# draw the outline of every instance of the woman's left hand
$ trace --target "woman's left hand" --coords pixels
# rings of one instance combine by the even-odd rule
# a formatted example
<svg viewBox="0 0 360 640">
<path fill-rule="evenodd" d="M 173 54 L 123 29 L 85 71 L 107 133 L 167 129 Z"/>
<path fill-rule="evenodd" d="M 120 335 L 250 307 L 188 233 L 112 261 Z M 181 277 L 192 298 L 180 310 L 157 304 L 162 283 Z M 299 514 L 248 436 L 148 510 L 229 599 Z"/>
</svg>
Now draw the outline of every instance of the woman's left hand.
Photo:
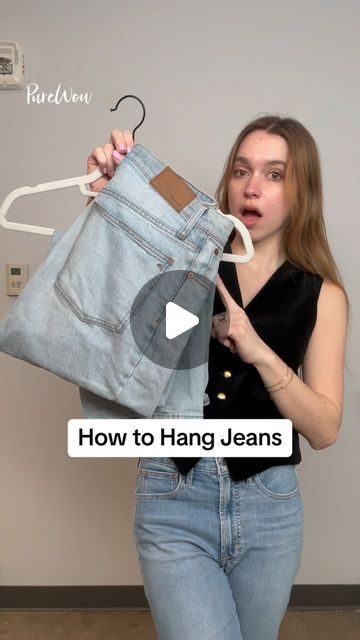
<svg viewBox="0 0 360 640">
<path fill-rule="evenodd" d="M 229 293 L 219 275 L 216 282 L 217 288 L 227 312 L 214 315 L 213 319 L 211 335 L 219 340 L 221 344 L 228 347 L 232 353 L 238 353 L 242 360 L 247 363 L 254 364 L 261 359 L 263 353 L 269 349 L 253 328 L 245 312 L 235 301 Z"/>
</svg>

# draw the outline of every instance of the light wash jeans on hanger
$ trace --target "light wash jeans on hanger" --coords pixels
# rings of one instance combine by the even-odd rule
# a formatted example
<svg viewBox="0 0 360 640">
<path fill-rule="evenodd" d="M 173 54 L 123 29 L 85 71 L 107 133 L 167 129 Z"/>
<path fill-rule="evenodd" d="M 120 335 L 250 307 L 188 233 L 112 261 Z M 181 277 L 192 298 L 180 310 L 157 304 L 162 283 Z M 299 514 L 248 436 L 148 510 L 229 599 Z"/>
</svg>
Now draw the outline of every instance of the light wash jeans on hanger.
<svg viewBox="0 0 360 640">
<path fill-rule="evenodd" d="M 207 385 L 207 365 L 177 371 L 157 364 L 146 357 L 146 347 L 160 330 L 150 320 L 146 328 L 146 344 L 142 349 L 134 341 L 130 324 L 132 305 L 139 291 L 158 276 L 173 271 L 180 273 L 193 272 L 214 285 L 223 248 L 234 226 L 217 208 L 215 200 L 183 179 L 196 196 L 178 212 L 149 182 L 165 169 L 165 165 L 143 146 L 136 144 L 118 167 L 114 176 L 90 205 L 56 243 L 0 325 L 0 350 L 47 369 L 87 390 L 90 399 L 88 407 L 93 406 L 97 396 L 125 408 L 126 413 L 148 417 L 203 417 L 204 392 Z M 198 316 L 205 307 L 212 308 L 214 292 L 199 282 L 196 276 L 192 280 L 194 307 L 191 311 Z M 187 287 L 185 275 L 173 300 L 176 304 Z M 164 342 L 163 349 L 180 356 L 173 345 Z M 164 316 L 165 305 L 161 300 L 155 314 Z M 181 346 L 189 339 L 185 332 L 179 339 Z M 157 288 L 146 290 L 145 296 L 156 294 Z"/>
<path fill-rule="evenodd" d="M 150 606 L 159 640 L 277 640 L 280 625 L 287 608 L 293 583 L 300 564 L 303 541 L 303 507 L 297 472 L 294 465 L 274 466 L 243 481 L 232 482 L 224 458 L 201 458 L 184 478 L 178 471 L 172 458 L 139 458 L 135 493 L 134 532 L 138 556 L 144 582 L 145 593 Z"/>
</svg>

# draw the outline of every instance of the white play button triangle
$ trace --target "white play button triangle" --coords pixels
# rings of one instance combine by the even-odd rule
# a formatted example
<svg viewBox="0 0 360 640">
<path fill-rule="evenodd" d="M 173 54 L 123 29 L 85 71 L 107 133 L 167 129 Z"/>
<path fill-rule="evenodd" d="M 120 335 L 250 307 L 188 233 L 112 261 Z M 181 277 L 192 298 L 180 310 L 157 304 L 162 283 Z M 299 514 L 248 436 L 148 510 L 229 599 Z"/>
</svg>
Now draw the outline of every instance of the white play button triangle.
<svg viewBox="0 0 360 640">
<path fill-rule="evenodd" d="M 166 336 L 168 339 L 172 339 L 185 332 L 199 323 L 199 318 L 195 315 L 174 303 L 170 302 L 166 304 Z"/>
</svg>

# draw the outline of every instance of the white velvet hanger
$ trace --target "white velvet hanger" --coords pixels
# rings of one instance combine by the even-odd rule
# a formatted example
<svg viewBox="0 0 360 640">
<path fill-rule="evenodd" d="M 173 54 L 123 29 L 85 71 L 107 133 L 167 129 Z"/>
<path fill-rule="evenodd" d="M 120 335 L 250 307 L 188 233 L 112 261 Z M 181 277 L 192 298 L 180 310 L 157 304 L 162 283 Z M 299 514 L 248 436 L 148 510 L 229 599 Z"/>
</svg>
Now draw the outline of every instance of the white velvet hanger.
<svg viewBox="0 0 360 640">
<path fill-rule="evenodd" d="M 98 168 L 91 174 L 39 184 L 33 187 L 27 186 L 18 188 L 9 193 L 3 202 L 0 208 L 0 223 L 2 227 L 12 230 L 16 230 L 43 235 L 52 236 L 55 229 L 13 222 L 8 221 L 6 217 L 10 207 L 16 199 L 26 195 L 60 189 L 73 186 L 78 186 L 82 194 L 92 196 L 98 195 L 86 189 L 86 185 L 91 183 L 98 179 L 103 175 Z"/>
<path fill-rule="evenodd" d="M 92 174 L 39 184 L 33 187 L 26 186 L 18 188 L 9 193 L 3 202 L 0 208 L 0 224 L 4 229 L 15 230 L 43 235 L 52 236 L 56 229 L 8 221 L 6 217 L 10 207 L 17 198 L 31 194 L 66 188 L 73 186 L 78 186 L 82 194 L 87 196 L 96 197 L 97 193 L 86 189 L 86 185 L 98 180 L 103 175 L 100 169 L 96 169 Z M 232 215 L 225 215 L 218 209 L 219 213 L 233 222 L 235 227 L 242 237 L 244 244 L 246 253 L 242 255 L 224 253 L 222 257 L 222 261 L 237 262 L 244 263 L 250 261 L 254 254 L 254 251 L 250 235 L 245 225 Z"/>
<path fill-rule="evenodd" d="M 39 184 L 33 187 L 26 186 L 18 188 L 9 193 L 3 202 L 0 208 L 0 224 L 4 229 L 15 230 L 43 235 L 52 236 L 56 229 L 8 221 L 6 217 L 10 207 L 17 198 L 31 194 L 66 188 L 73 186 L 78 186 L 82 194 L 87 196 L 96 197 L 97 193 L 86 189 L 86 185 L 91 183 L 103 176 L 100 169 L 96 169 L 93 173 L 71 178 Z M 245 225 L 232 215 L 225 215 L 218 208 L 217 210 L 220 214 L 233 222 L 235 227 L 242 237 L 244 244 L 246 253 L 242 255 L 224 253 L 222 257 L 222 261 L 237 262 L 244 263 L 250 261 L 254 254 L 254 251 L 250 235 Z"/>
</svg>

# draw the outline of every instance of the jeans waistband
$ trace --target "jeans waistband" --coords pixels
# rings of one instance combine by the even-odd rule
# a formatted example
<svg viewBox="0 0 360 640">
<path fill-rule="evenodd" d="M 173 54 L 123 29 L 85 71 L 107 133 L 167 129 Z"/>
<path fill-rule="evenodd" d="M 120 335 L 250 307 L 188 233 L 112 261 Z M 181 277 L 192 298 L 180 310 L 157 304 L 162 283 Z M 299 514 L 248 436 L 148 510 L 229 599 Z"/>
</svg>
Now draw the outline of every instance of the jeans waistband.
<svg viewBox="0 0 360 640">
<path fill-rule="evenodd" d="M 186 475 L 186 482 L 192 481 L 194 471 L 221 476 L 230 476 L 230 473 L 224 458 L 220 457 L 204 457 L 197 460 L 196 465 L 190 469 L 190 470 Z M 175 459 L 164 457 L 146 457 L 138 459 L 138 466 L 141 459 L 145 460 L 144 465 L 154 463 L 159 470 L 163 466 L 165 470 L 170 468 L 174 471 L 177 470 Z M 247 484 L 253 484 L 254 480 L 253 475 L 244 481 Z"/>
<path fill-rule="evenodd" d="M 185 207 L 182 210 L 179 214 L 183 219 L 185 223 L 177 234 L 179 238 L 184 238 L 194 227 L 217 240 L 222 247 L 228 238 L 234 225 L 231 220 L 227 220 L 217 206 L 216 200 L 198 188 L 185 178 L 177 173 L 192 190 L 197 197 Z M 139 171 L 148 182 L 164 170 L 166 166 L 163 162 L 156 157 L 146 148 L 139 144 L 136 144 L 124 159 L 120 166 L 130 163 Z M 121 182 L 113 178 L 109 186 L 103 188 L 102 194 L 121 191 Z"/>
<path fill-rule="evenodd" d="M 227 465 L 225 459 L 221 457 L 204 457 L 197 460 L 196 465 L 196 469 L 204 471 L 211 473 L 220 473 L 224 475 L 229 473 Z M 175 459 L 167 457 L 143 457 L 146 459 L 156 464 L 173 467 L 176 466 Z"/>
</svg>

